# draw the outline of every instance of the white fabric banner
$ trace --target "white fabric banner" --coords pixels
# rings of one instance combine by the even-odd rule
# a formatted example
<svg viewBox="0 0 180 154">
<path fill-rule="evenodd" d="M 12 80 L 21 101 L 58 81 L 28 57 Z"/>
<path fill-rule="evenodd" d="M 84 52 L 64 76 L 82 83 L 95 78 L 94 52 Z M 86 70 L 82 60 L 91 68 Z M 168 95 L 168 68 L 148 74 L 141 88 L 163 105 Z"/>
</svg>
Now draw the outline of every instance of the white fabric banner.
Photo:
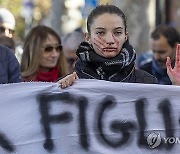
<svg viewBox="0 0 180 154">
<path fill-rule="evenodd" d="M 21 154 L 43 154 L 47 153 L 60 154 L 114 154 L 125 153 L 130 154 L 139 153 L 168 153 L 179 154 L 180 148 L 180 87 L 176 86 L 160 85 L 121 83 L 96 80 L 78 80 L 74 85 L 63 90 L 59 88 L 57 83 L 43 83 L 39 82 L 10 84 L 0 85 L 0 154 L 12 153 Z"/>
</svg>

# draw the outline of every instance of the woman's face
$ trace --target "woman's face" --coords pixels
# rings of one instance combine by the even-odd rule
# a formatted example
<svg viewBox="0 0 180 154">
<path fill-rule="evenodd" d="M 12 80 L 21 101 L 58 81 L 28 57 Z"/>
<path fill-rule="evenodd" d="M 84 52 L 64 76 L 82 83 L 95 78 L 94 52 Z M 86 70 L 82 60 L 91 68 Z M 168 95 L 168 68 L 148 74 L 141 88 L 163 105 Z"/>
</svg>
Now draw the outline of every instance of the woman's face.
<svg viewBox="0 0 180 154">
<path fill-rule="evenodd" d="M 53 68 L 57 65 L 60 54 L 60 52 L 62 49 L 61 43 L 60 45 L 59 43 L 55 36 L 49 34 L 46 40 L 43 44 L 41 50 L 42 50 L 41 53 L 39 62 L 41 71 L 48 71 L 52 68 Z"/>
<path fill-rule="evenodd" d="M 101 56 L 107 58 L 112 58 L 119 54 L 124 43 L 127 39 L 127 33 L 125 33 L 125 25 L 124 25 L 122 17 L 118 16 L 119 15 L 106 13 L 95 18 L 90 28 L 91 32 L 91 35 L 87 34 L 86 40 L 92 45 L 96 53 Z"/>
</svg>

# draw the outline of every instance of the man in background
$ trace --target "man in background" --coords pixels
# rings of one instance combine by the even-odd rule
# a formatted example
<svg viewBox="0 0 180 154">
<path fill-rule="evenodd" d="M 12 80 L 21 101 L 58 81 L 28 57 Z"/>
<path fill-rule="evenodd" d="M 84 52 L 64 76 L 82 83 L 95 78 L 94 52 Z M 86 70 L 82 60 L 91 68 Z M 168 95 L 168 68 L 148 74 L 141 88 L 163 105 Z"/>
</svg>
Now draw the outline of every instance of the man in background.
<svg viewBox="0 0 180 154">
<path fill-rule="evenodd" d="M 14 33 L 15 25 L 15 18 L 13 14 L 8 10 L 5 8 L 0 8 L 0 36 L 4 35 L 5 36 L 12 38 Z"/>
<path fill-rule="evenodd" d="M 166 25 L 160 25 L 151 33 L 150 44 L 153 56 L 151 61 L 148 61 L 139 67 L 140 69 L 144 70 L 153 75 L 156 77 L 159 83 L 159 84 L 170 85 L 172 84 L 167 74 L 166 64 L 166 60 L 168 56 L 169 57 L 173 60 L 172 61 L 173 66 L 175 62 L 175 53 L 177 44 L 180 43 L 180 35 L 177 30 L 173 27 Z"/>
<path fill-rule="evenodd" d="M 76 30 L 72 32 L 63 37 L 62 41 L 63 49 L 64 54 L 66 59 L 68 63 L 68 69 L 69 73 L 72 73 L 74 71 L 75 67 L 75 63 L 77 59 L 76 51 L 78 48 L 79 44 L 85 40 L 83 32 L 80 30 Z"/>
<path fill-rule="evenodd" d="M 7 47 L 0 45 L 0 84 L 11 83 L 15 83 L 20 82 L 22 81 L 20 67 L 19 63 L 16 58 L 13 52 Z"/>
</svg>

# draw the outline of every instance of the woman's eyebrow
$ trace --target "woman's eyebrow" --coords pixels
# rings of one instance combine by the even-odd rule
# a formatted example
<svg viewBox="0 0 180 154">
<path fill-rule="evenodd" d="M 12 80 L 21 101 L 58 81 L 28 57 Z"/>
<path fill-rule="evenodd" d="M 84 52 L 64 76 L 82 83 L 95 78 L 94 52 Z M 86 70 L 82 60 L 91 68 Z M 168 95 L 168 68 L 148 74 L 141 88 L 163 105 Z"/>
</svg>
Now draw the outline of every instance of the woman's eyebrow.
<svg viewBox="0 0 180 154">
<path fill-rule="evenodd" d="M 95 29 L 105 30 L 105 28 L 101 27 L 96 27 Z"/>
<path fill-rule="evenodd" d="M 122 27 L 116 27 L 115 30 L 122 29 L 124 28 Z"/>
</svg>

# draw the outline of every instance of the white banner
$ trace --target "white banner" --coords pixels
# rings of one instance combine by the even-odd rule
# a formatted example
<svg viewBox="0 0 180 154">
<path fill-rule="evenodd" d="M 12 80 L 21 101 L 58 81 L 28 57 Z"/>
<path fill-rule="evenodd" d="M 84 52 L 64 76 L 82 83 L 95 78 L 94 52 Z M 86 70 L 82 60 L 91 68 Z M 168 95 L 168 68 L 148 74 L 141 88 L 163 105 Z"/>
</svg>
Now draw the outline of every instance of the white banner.
<svg viewBox="0 0 180 154">
<path fill-rule="evenodd" d="M 12 153 L 21 154 L 43 154 L 47 153 L 60 154 L 114 154 L 125 153 L 129 154 L 140 153 L 168 153 L 179 154 L 180 148 L 180 87 L 164 85 L 160 85 L 121 83 L 96 80 L 78 80 L 74 85 L 63 90 L 59 88 L 57 83 L 23 83 L 0 85 L 0 154 Z"/>
</svg>

